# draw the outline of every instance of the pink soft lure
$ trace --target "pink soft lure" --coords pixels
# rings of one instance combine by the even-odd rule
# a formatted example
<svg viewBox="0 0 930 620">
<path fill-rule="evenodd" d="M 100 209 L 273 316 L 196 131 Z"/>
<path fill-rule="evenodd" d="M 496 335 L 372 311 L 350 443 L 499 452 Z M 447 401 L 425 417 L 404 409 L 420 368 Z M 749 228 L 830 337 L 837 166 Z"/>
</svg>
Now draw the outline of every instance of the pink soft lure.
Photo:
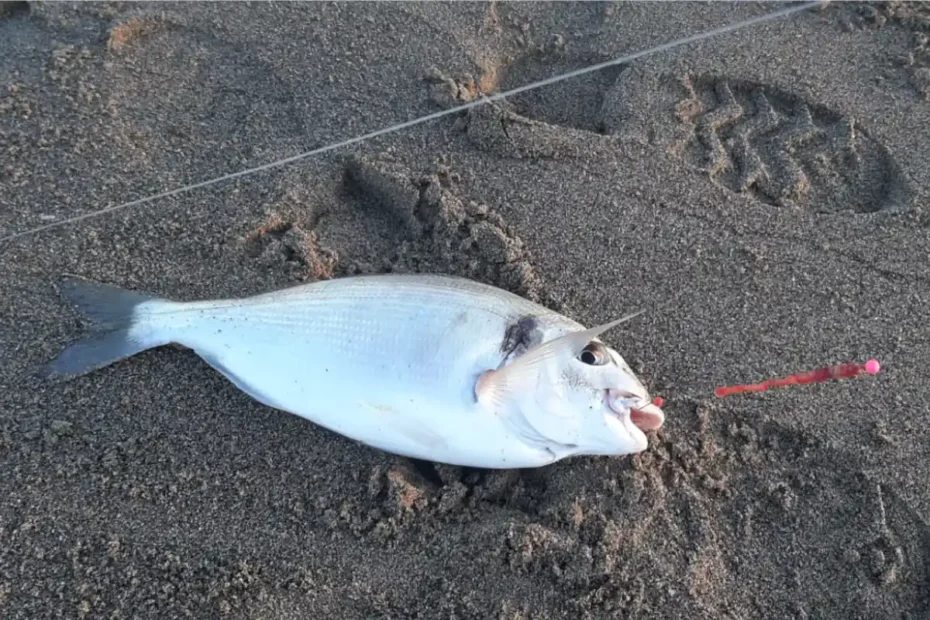
<svg viewBox="0 0 930 620">
<path fill-rule="evenodd" d="M 794 374 L 784 378 L 774 378 L 761 383 L 726 386 L 716 388 L 715 393 L 718 397 L 724 397 L 729 395 L 747 392 L 755 392 L 764 391 L 772 388 L 823 382 L 832 380 L 857 377 L 863 373 L 874 375 L 880 371 L 880 363 L 876 360 L 872 359 L 863 364 L 846 363 L 823 368 L 809 372 Z"/>
</svg>

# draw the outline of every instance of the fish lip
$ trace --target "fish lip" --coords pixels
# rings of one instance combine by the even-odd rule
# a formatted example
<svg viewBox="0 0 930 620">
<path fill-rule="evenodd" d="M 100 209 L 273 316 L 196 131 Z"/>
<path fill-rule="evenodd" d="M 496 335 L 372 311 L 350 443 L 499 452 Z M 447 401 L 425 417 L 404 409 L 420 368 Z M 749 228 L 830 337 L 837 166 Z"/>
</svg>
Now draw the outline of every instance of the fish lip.
<svg viewBox="0 0 930 620">
<path fill-rule="evenodd" d="M 659 407 L 651 403 L 648 403 L 639 407 L 631 408 L 631 421 L 639 428 L 644 431 L 655 431 L 659 429 L 664 425 L 665 417 L 663 410 Z"/>
<path fill-rule="evenodd" d="M 627 420 L 641 432 L 645 432 L 658 430 L 664 425 L 665 419 L 664 411 L 656 405 L 643 399 L 635 406 L 623 406 L 630 400 L 614 390 L 608 390 L 607 401 L 609 407 L 614 414 L 625 421 Z M 634 394 L 629 397 L 635 398 Z"/>
</svg>

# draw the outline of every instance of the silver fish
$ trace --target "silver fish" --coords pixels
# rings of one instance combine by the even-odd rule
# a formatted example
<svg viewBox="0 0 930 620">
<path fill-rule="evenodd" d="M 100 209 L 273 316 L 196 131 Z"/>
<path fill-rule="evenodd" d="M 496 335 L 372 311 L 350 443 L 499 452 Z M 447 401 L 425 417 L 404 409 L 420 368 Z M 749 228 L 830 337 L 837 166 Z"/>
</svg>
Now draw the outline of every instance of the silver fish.
<svg viewBox="0 0 930 620">
<path fill-rule="evenodd" d="M 644 451 L 648 445 L 645 431 L 661 428 L 665 415 L 620 355 L 597 337 L 629 317 L 590 329 L 551 310 L 506 291 L 466 279 L 435 275 L 374 275 L 321 281 L 241 299 L 178 302 L 77 278 L 64 278 L 58 289 L 96 324 L 90 335 L 67 348 L 41 372 L 47 378 L 69 378 L 85 374 L 149 349 L 173 343 L 189 348 L 248 395 L 267 406 L 292 413 L 366 445 L 395 454 L 447 464 L 488 468 L 540 467 L 575 455 L 622 455 Z"/>
</svg>

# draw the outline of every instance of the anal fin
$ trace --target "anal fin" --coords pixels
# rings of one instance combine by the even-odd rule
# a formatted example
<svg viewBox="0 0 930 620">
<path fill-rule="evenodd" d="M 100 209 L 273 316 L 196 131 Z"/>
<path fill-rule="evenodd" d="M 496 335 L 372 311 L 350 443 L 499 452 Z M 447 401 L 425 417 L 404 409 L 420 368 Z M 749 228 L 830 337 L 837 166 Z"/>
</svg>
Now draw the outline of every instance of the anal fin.
<svg viewBox="0 0 930 620">
<path fill-rule="evenodd" d="M 253 399 L 264 405 L 275 409 L 284 410 L 281 406 L 268 396 L 258 391 L 252 386 L 245 382 L 225 365 L 218 356 L 196 349 L 193 350 L 209 365 L 215 370 L 220 373 L 236 387 Z"/>
</svg>

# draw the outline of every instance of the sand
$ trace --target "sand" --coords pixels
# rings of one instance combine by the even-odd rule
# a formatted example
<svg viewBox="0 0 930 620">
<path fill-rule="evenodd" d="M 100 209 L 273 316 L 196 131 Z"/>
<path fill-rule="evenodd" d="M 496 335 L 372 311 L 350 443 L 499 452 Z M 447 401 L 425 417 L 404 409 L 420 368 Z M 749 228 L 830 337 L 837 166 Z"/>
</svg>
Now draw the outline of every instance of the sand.
<svg viewBox="0 0 930 620">
<path fill-rule="evenodd" d="M 927 390 L 930 227 L 930 11 L 916 4 L 864 5 L 843 3 L 673 50 L 272 171 L 14 240 L 0 250 L 0 618 L 690 618 L 930 619 L 930 409 Z M 308 150 L 534 80 L 777 8 L 775 4 L 523 3 L 4 3 L 0 29 L 0 236 Z M 650 311 L 609 337 L 666 405 L 668 421 L 643 454 L 621 458 L 579 458 L 532 471 L 481 471 L 415 462 L 381 453 L 251 401 L 187 350 L 163 347 L 67 384 L 42 385 L 32 374 L 82 332 L 82 322 L 54 291 L 55 280 L 68 272 L 179 299 L 245 295 L 315 279 L 388 271 L 450 272 L 503 286 L 592 325 L 644 307 Z M 874 377 L 716 400 L 712 388 L 875 357 L 885 369 Z"/>
</svg>

